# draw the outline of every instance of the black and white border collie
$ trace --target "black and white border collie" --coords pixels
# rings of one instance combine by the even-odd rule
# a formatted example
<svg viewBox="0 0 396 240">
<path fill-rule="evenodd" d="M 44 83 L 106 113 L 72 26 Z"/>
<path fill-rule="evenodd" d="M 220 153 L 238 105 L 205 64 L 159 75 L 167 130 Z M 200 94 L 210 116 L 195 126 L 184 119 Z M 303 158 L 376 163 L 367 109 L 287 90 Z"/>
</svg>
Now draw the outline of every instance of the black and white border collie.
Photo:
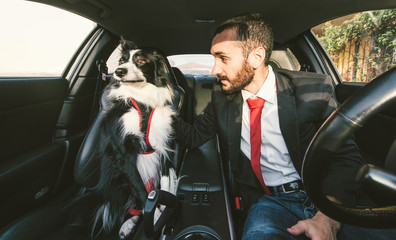
<svg viewBox="0 0 396 240">
<path fill-rule="evenodd" d="M 101 100 L 103 109 L 105 113 L 101 129 L 101 136 L 99 152 L 101 163 L 100 180 L 93 190 L 99 194 L 101 203 L 96 212 L 96 216 L 94 220 L 94 229 L 99 229 L 109 233 L 116 227 L 120 227 L 119 234 L 122 239 L 128 236 L 134 229 L 141 215 L 148 193 L 154 188 L 160 188 L 175 194 L 177 186 L 177 179 L 176 174 L 169 159 L 169 155 L 172 151 L 169 145 L 172 133 L 172 117 L 175 113 L 170 105 L 175 92 L 169 78 L 165 76 L 167 69 L 164 57 L 155 50 L 147 48 L 137 49 L 132 42 L 121 39 L 121 54 L 119 65 L 114 74 L 111 84 L 105 89 Z"/>
</svg>

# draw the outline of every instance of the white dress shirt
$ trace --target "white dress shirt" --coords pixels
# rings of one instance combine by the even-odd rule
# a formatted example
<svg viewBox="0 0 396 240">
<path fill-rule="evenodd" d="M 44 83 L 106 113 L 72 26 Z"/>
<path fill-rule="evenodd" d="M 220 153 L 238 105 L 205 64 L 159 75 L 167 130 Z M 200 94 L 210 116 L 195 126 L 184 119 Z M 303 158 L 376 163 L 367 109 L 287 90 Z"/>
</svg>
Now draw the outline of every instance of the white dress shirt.
<svg viewBox="0 0 396 240">
<path fill-rule="evenodd" d="M 246 100 L 249 98 L 255 98 L 259 97 L 264 99 L 265 101 L 261 116 L 261 155 L 260 160 L 261 170 L 265 184 L 268 186 L 276 186 L 300 179 L 299 175 L 295 169 L 290 157 L 288 150 L 281 132 L 279 123 L 278 106 L 276 90 L 276 86 L 275 75 L 270 65 L 267 79 L 257 94 L 254 95 L 245 90 L 241 91 L 243 99 L 241 140 L 241 151 L 250 159 L 251 154 L 250 139 L 250 109 Z"/>
</svg>

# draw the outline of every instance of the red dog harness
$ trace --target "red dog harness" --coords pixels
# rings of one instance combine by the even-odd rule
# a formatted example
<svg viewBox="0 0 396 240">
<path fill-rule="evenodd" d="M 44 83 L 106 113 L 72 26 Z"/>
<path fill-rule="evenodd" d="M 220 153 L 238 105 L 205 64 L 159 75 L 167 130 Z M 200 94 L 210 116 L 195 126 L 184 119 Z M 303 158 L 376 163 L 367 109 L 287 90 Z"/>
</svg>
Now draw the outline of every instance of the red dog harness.
<svg viewBox="0 0 396 240">
<path fill-rule="evenodd" d="M 151 178 L 147 183 L 146 181 L 145 187 L 147 192 L 150 193 L 154 188 L 154 178 Z M 138 215 L 142 215 L 142 210 L 138 210 L 133 208 L 130 208 L 129 212 L 128 212 L 129 214 L 134 216 Z"/>
<path fill-rule="evenodd" d="M 144 111 L 144 114 L 142 113 L 141 108 L 147 108 L 147 106 L 142 104 L 139 105 L 134 99 L 130 98 L 129 100 L 130 100 L 134 108 L 138 111 L 140 119 L 140 130 L 145 134 L 145 138 L 146 144 L 147 146 L 145 151 L 141 152 L 141 154 L 150 154 L 155 152 L 155 150 L 151 145 L 149 141 L 149 136 L 152 117 L 155 110 L 155 108 L 154 108 L 150 111 Z M 151 177 L 145 184 L 146 191 L 149 193 L 154 189 L 154 184 L 155 179 Z M 142 210 L 138 210 L 133 208 L 131 208 L 128 213 L 135 216 L 138 215 L 142 215 Z M 147 120 L 147 116 L 149 112 L 149 116 Z"/>
<path fill-rule="evenodd" d="M 154 152 L 155 151 L 152 147 L 149 141 L 149 137 L 151 122 L 153 114 L 154 114 L 155 108 L 153 108 L 150 112 L 150 114 L 147 123 L 142 121 L 147 118 L 143 116 L 141 109 L 138 104 L 134 99 L 130 98 L 130 100 L 136 110 L 138 111 L 140 119 L 140 128 L 141 132 L 142 130 L 146 137 L 145 138 L 147 146 L 147 147 L 146 151 L 140 153 L 143 154 L 150 154 Z M 147 108 L 147 106 L 142 104 L 141 105 L 142 108 Z M 144 111 L 144 113 L 149 113 L 148 112 L 148 111 Z M 146 125 L 144 128 L 143 124 Z M 150 108 L 146 109 L 149 110 L 149 109 Z M 145 114 L 146 117 L 147 114 Z"/>
</svg>

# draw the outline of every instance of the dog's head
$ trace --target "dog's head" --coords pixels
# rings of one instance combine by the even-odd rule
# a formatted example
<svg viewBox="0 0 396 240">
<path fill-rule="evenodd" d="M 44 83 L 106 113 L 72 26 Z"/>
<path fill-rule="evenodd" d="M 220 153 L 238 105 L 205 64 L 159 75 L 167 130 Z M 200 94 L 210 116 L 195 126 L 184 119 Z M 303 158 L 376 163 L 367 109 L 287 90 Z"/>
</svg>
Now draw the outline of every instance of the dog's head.
<svg viewBox="0 0 396 240">
<path fill-rule="evenodd" d="M 136 85 L 148 83 L 152 84 L 158 87 L 166 87 L 171 88 L 172 84 L 169 75 L 168 69 L 163 55 L 156 50 L 151 48 L 137 48 L 132 42 L 122 39 L 121 42 L 121 56 L 119 60 L 119 65 L 114 74 L 113 78 L 121 84 Z"/>
</svg>

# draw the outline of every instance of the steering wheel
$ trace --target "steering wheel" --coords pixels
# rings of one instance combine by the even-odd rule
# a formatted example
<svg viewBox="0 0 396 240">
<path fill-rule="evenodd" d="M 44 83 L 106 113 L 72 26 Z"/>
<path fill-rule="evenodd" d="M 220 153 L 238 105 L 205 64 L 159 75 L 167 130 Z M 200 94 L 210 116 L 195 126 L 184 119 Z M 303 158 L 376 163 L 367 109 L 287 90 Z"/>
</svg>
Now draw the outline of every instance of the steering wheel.
<svg viewBox="0 0 396 240">
<path fill-rule="evenodd" d="M 364 227 L 379 228 L 392 228 L 396 227 L 396 202 L 393 202 L 394 206 L 383 207 L 379 208 L 351 208 L 340 205 L 330 201 L 322 192 L 321 187 L 322 177 L 326 168 L 330 164 L 329 157 L 336 152 L 345 141 L 355 132 L 363 126 L 375 114 L 387 107 L 396 104 L 396 68 L 394 68 L 381 75 L 365 86 L 352 96 L 333 112 L 321 127 L 311 142 L 304 157 L 302 175 L 305 188 L 311 200 L 317 208 L 325 214 L 334 219 L 346 223 Z M 386 176 L 390 177 L 392 181 L 396 179 L 396 176 L 387 173 Z M 395 194 L 396 189 L 394 188 L 391 194 Z"/>
</svg>

